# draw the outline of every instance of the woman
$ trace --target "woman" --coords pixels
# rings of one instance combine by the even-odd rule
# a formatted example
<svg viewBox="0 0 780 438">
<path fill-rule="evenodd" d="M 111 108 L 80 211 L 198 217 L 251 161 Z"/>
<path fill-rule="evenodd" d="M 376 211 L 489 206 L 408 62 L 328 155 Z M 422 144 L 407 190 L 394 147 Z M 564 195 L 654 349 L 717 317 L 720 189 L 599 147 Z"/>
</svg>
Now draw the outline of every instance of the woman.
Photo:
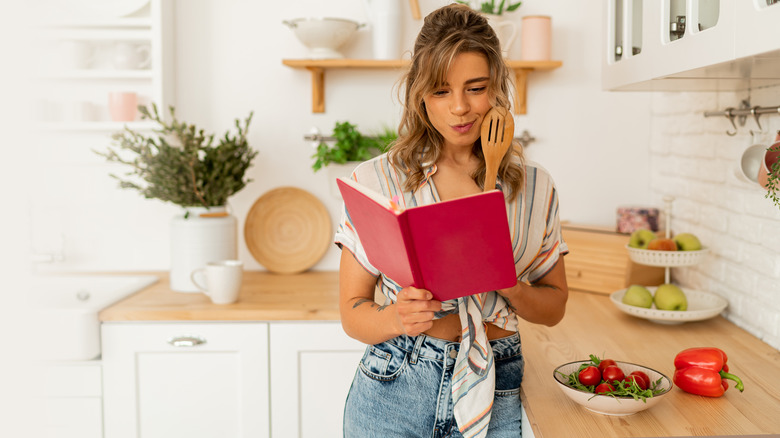
<svg viewBox="0 0 780 438">
<path fill-rule="evenodd" d="M 550 176 L 542 169 L 523 162 L 520 148 L 511 148 L 500 165 L 497 186 L 505 194 L 518 280 L 514 287 L 444 302 L 433 300 L 430 291 L 400 286 L 373 267 L 368 261 L 345 210 L 335 241 L 342 249 L 340 268 L 340 309 L 343 328 L 348 335 L 369 345 L 354 379 L 345 408 L 344 430 L 347 437 L 477 437 L 519 437 L 521 414 L 519 391 L 524 366 L 516 318 L 552 326 L 562 319 L 568 294 L 562 255 L 568 251 L 560 235 L 557 193 Z M 414 45 L 411 67 L 404 79 L 404 108 L 399 137 L 388 153 L 359 165 L 351 177 L 390 198 L 396 196 L 404 206 L 423 205 L 481 192 L 486 170 L 480 144 L 481 122 L 492 106 L 509 107 L 510 72 L 502 59 L 498 39 L 484 17 L 465 6 L 452 3 L 428 15 Z M 373 299 L 377 284 L 386 298 L 381 307 Z"/>
</svg>

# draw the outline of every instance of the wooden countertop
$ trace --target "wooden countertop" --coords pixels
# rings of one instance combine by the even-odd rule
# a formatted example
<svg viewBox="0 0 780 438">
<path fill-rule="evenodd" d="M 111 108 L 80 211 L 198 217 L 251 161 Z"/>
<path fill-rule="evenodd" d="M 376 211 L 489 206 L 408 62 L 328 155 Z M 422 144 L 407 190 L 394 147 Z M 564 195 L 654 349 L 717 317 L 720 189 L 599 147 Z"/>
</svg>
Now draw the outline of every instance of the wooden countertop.
<svg viewBox="0 0 780 438">
<path fill-rule="evenodd" d="M 750 435 L 780 433 L 780 352 L 721 317 L 677 325 L 663 325 L 626 315 L 613 306 L 606 295 L 571 292 L 564 320 L 552 328 L 519 321 L 526 364 L 522 390 L 523 403 L 537 438 L 575 437 L 579 438 Z M 731 372 L 741 377 L 746 389 L 742 394 L 731 387 L 722 398 L 710 398 L 687 394 L 675 387 L 657 406 L 631 416 L 615 417 L 591 413 L 565 396 L 552 377 L 553 368 L 563 363 L 587 358 L 591 354 L 645 365 L 672 377 L 674 355 L 683 349 L 698 346 L 716 346 L 728 353 Z M 229 305 L 213 305 L 204 294 L 170 292 L 166 274 L 160 274 L 161 281 L 102 311 L 99 316 L 102 321 L 211 321 L 338 320 L 338 276 L 336 272 L 309 272 L 297 275 L 279 275 L 263 272 L 246 272 L 239 301 Z"/>
<path fill-rule="evenodd" d="M 676 325 L 664 325 L 633 317 L 618 310 L 609 300 L 609 296 L 580 292 L 571 292 L 564 321 L 553 327 L 535 325 L 521 320 L 520 328 L 526 365 L 522 387 L 522 400 L 537 438 L 575 437 L 579 438 L 746 435 L 780 433 L 780 352 L 721 317 Z M 746 388 L 742 394 L 733 388 L 733 382 L 722 398 L 712 398 L 688 394 L 676 388 L 664 396 L 664 400 L 650 409 L 629 416 L 619 417 L 591 413 L 565 396 L 552 377 L 554 368 L 566 362 L 587 359 L 591 355 L 645 365 L 672 377 L 674 369 L 673 361 L 676 354 L 687 347 L 717 346 L 727 353 L 730 371 L 742 379 Z"/>
<path fill-rule="evenodd" d="M 160 277 L 160 281 L 141 291 L 99 312 L 99 319 L 104 322 L 113 321 L 259 321 L 282 320 L 339 320 L 338 299 L 338 276 L 336 272 L 308 272 L 296 275 L 283 275 L 257 271 L 245 271 L 238 301 L 227 305 L 214 305 L 207 296 L 201 293 L 171 292 L 167 273 L 154 273 Z"/>
</svg>

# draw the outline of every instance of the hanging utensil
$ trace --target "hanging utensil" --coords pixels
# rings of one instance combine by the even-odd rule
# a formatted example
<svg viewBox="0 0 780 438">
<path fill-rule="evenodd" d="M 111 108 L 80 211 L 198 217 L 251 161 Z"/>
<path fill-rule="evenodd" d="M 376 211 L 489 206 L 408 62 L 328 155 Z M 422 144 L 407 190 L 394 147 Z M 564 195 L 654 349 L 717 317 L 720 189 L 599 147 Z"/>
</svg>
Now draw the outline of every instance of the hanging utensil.
<svg viewBox="0 0 780 438">
<path fill-rule="evenodd" d="M 507 109 L 499 107 L 493 107 L 486 115 L 481 126 L 481 144 L 486 166 L 486 172 L 483 192 L 495 189 L 497 174 L 499 166 L 504 156 L 510 147 L 514 134 L 514 121 L 513 117 Z"/>
</svg>

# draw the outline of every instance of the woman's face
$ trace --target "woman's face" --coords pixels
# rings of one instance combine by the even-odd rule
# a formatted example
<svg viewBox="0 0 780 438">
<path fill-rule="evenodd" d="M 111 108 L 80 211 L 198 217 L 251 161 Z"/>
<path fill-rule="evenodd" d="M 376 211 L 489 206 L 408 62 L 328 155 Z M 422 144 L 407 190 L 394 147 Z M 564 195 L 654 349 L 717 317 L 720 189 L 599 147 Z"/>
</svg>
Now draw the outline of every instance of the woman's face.
<svg viewBox="0 0 780 438">
<path fill-rule="evenodd" d="M 465 52 L 456 56 L 446 77 L 446 83 L 439 88 L 426 95 L 423 99 L 428 117 L 436 130 L 444 137 L 444 148 L 471 147 L 480 135 L 482 120 L 491 107 L 488 95 L 489 73 L 489 68 L 486 56 L 480 53 L 472 52 Z"/>
</svg>

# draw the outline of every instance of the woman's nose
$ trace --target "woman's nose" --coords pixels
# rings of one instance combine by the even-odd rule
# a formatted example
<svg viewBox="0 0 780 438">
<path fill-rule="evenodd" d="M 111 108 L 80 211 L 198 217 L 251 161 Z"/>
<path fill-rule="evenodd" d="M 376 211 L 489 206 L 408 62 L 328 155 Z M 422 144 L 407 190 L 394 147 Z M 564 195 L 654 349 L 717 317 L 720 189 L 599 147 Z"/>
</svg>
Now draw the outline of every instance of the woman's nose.
<svg viewBox="0 0 780 438">
<path fill-rule="evenodd" d="M 466 96 L 462 94 L 455 94 L 451 103 L 451 107 L 450 109 L 453 114 L 458 115 L 466 114 L 469 110 L 470 106 L 468 100 Z"/>
</svg>

